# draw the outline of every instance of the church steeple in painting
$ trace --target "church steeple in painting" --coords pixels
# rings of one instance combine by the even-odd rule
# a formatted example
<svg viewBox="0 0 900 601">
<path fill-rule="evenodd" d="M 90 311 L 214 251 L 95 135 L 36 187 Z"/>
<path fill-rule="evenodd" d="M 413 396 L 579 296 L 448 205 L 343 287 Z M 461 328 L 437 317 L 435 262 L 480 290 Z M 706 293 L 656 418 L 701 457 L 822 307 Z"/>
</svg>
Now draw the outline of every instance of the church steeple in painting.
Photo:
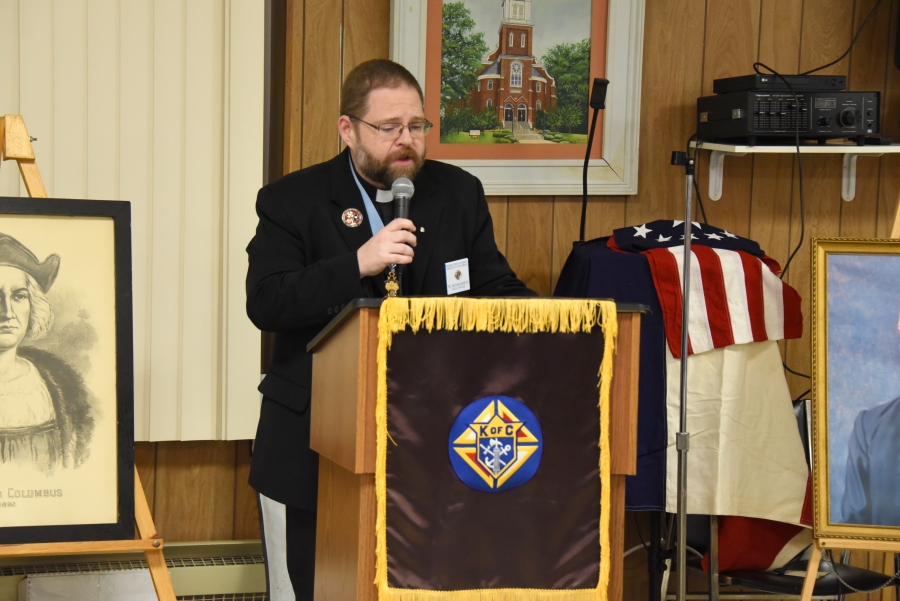
<svg viewBox="0 0 900 601">
<path fill-rule="evenodd" d="M 502 0 L 501 4 L 502 18 L 502 23 L 506 23 L 526 25 L 533 25 L 531 18 L 531 8 L 532 0 Z"/>
<path fill-rule="evenodd" d="M 476 111 L 494 109 L 504 127 L 514 132 L 519 139 L 541 138 L 532 132 L 532 126 L 538 111 L 547 110 L 556 105 L 556 83 L 533 54 L 533 38 L 535 25 L 532 19 L 532 0 L 500 0 L 501 18 L 496 49 L 483 60 L 485 67 L 477 76 L 477 88 L 473 90 L 470 102 Z"/>
<path fill-rule="evenodd" d="M 594 25 L 594 4 L 601 4 L 604 0 L 442 0 L 441 27 L 440 126 L 441 144 L 527 143 L 532 144 L 582 144 L 587 137 L 588 92 L 591 64 L 591 32 Z"/>
</svg>

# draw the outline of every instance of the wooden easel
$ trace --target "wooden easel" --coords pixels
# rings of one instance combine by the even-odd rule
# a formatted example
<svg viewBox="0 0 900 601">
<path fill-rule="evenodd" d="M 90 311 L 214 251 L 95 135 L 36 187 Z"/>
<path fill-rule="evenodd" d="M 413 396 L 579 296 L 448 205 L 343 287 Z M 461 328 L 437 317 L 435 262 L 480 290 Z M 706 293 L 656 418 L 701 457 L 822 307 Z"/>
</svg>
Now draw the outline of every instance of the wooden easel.
<svg viewBox="0 0 900 601">
<path fill-rule="evenodd" d="M 890 569 L 888 565 L 888 558 L 893 558 L 890 554 L 900 552 L 900 542 L 825 538 L 821 538 L 814 541 L 801 595 L 801 601 L 810 601 L 812 595 L 823 550 L 857 550 L 883 552 L 887 553 L 884 565 L 886 577 L 894 574 L 893 561 L 890 561 Z M 886 601 L 892 596 L 887 587 L 883 592 L 882 599 Z"/>
<path fill-rule="evenodd" d="M 163 552 L 163 539 L 158 537 L 146 497 L 136 467 L 134 474 L 135 490 L 135 520 L 140 538 L 135 540 L 22 544 L 14 545 L 0 545 L 0 557 L 28 556 L 113 554 L 135 552 L 144 552 L 157 596 L 160 601 L 176 601 L 175 593 L 165 563 Z M 37 167 L 33 150 L 23 119 L 20 115 L 5 115 L 0 118 L 0 161 L 16 160 L 30 198 L 46 198 L 47 194 Z"/>
<path fill-rule="evenodd" d="M 894 221 L 891 232 L 890 238 L 895 239 L 900 238 L 900 196 L 898 196 L 897 205 L 895 212 L 895 216 Z"/>
</svg>

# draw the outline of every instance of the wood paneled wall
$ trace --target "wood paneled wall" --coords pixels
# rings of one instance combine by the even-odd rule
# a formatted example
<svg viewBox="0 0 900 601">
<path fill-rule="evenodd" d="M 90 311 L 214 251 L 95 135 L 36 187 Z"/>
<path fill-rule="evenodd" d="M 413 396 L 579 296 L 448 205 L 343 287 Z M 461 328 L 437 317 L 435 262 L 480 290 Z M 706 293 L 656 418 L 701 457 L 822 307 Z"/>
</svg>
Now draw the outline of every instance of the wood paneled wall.
<svg viewBox="0 0 900 601">
<path fill-rule="evenodd" d="M 610 234 L 614 228 L 665 218 L 676 219 L 683 214 L 684 171 L 669 165 L 671 152 L 683 148 L 694 130 L 696 97 L 711 94 L 715 78 L 751 73 L 756 60 L 784 73 L 794 73 L 837 59 L 877 0 L 646 0 L 641 117 L 639 189 L 635 196 L 590 197 L 586 235 L 590 238 Z M 340 149 L 336 128 L 340 84 L 345 73 L 364 60 L 388 56 L 390 0 L 287 0 L 288 30 L 285 96 L 284 167 L 287 172 L 329 159 Z M 841 201 L 841 157 L 807 155 L 803 160 L 806 223 L 803 244 L 792 263 L 786 278 L 804 297 L 803 314 L 809 316 L 809 240 L 815 236 L 885 236 L 889 232 L 900 191 L 900 156 L 859 159 L 856 200 Z M 703 153 L 697 174 L 709 222 L 758 241 L 767 252 L 783 264 L 800 239 L 799 167 L 794 155 L 752 156 L 726 159 L 723 198 L 716 203 L 707 199 L 708 153 Z M 551 294 L 578 232 L 581 199 L 573 197 L 509 197 L 489 198 L 497 242 L 519 276 L 540 294 Z M 884 134 L 900 140 L 900 72 L 893 65 L 893 23 L 897 22 L 900 0 L 886 0 L 865 30 L 848 59 L 822 72 L 849 75 L 851 89 L 882 91 Z M 628 560 L 626 598 L 647 599 L 644 559 L 639 552 Z M 809 317 L 805 337 L 784 345 L 786 362 L 795 370 L 810 373 Z M 856 554 L 853 562 L 880 568 L 880 555 Z M 808 380 L 790 375 L 791 392 L 797 396 L 809 388 Z M 637 540 L 634 520 L 629 519 L 630 540 Z"/>
<path fill-rule="evenodd" d="M 140 442 L 135 444 L 135 461 L 158 532 L 167 542 L 260 539 L 260 532 L 256 493 L 247 483 L 250 460 L 250 441 L 173 441 L 169 442 Z"/>
</svg>

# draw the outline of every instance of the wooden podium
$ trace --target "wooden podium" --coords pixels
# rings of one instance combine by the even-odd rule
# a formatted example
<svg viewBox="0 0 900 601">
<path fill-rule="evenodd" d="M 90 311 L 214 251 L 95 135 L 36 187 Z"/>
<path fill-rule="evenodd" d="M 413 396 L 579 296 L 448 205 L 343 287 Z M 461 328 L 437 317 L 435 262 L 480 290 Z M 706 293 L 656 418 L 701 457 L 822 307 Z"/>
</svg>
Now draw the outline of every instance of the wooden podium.
<svg viewBox="0 0 900 601">
<path fill-rule="evenodd" d="M 314 354 L 311 399 L 311 448 L 320 454 L 315 589 L 315 601 L 375 601 L 375 536 L 376 502 L 374 481 L 375 465 L 375 416 L 379 299 L 359 299 L 347 305 L 307 347 Z M 611 479 L 611 516 L 610 527 L 611 561 L 608 601 L 621 601 L 624 545 L 625 476 L 636 474 L 637 452 L 637 419 L 640 318 L 645 306 L 619 304 L 618 309 L 618 339 L 612 383 L 610 407 Z"/>
</svg>

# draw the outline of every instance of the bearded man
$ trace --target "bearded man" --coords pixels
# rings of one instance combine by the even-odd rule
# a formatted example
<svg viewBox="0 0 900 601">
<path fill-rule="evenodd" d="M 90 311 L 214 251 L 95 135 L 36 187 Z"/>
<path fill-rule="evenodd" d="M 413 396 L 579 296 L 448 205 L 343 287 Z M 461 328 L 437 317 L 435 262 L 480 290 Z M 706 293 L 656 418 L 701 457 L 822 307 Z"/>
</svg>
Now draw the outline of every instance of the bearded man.
<svg viewBox="0 0 900 601">
<path fill-rule="evenodd" d="M 347 77 L 342 88 L 338 131 L 347 149 L 329 161 L 290 174 L 260 189 L 257 202 L 258 228 L 248 247 L 247 312 L 256 327 L 275 334 L 271 366 L 259 388 L 263 398 L 250 475 L 250 484 L 263 495 L 286 505 L 288 569 L 297 600 L 313 600 L 318 457 L 309 447 L 312 356 L 306 353 L 306 345 L 350 300 L 361 297 L 384 298 L 386 273 L 392 264 L 405 266 L 404 295 L 447 296 L 446 263 L 468 260 L 469 289 L 458 293 L 464 296 L 531 296 L 536 294 L 518 280 L 495 244 L 491 219 L 480 180 L 456 167 L 425 159 L 427 134 L 432 126 L 424 117 L 422 90 L 413 75 L 400 65 L 384 59 L 359 64 Z M 390 186 L 399 176 L 415 181 L 415 192 L 408 219 L 394 219 Z"/>
</svg>

